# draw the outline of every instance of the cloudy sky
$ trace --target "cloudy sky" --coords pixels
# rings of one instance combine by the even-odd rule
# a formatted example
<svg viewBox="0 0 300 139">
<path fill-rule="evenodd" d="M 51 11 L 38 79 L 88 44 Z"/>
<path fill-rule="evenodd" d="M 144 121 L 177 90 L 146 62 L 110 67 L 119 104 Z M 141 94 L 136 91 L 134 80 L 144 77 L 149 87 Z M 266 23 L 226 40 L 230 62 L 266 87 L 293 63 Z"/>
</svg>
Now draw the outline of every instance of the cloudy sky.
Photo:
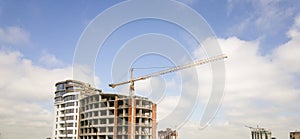
<svg viewBox="0 0 300 139">
<path fill-rule="evenodd" d="M 205 1 L 189 0 L 179 0 L 184 4 L 196 11 L 211 27 L 222 50 L 229 58 L 225 60 L 226 74 L 226 85 L 221 107 L 211 123 L 204 129 L 199 129 L 199 123 L 207 102 L 210 96 L 212 80 L 212 71 L 209 65 L 200 66 L 197 70 L 198 74 L 198 92 L 197 106 L 193 109 L 186 107 L 191 113 L 190 117 L 179 130 L 180 138 L 190 138 L 194 139 L 205 138 L 245 139 L 250 138 L 250 132 L 245 126 L 260 126 L 271 130 L 273 135 L 280 139 L 287 139 L 289 136 L 288 132 L 296 129 L 300 130 L 299 111 L 300 97 L 300 1 L 296 0 L 209 0 Z M 105 10 L 123 1 L 84 1 L 80 0 L 74 1 L 45 1 L 31 0 L 27 1 L 7 0 L 0 0 L 0 107 L 0 139 L 16 139 L 20 138 L 35 139 L 50 137 L 53 123 L 53 106 L 54 86 L 55 82 L 72 78 L 73 61 L 77 43 L 85 29 L 94 18 Z M 199 46 L 188 32 L 174 24 L 153 19 L 146 19 L 123 25 L 110 36 L 103 45 L 97 56 L 95 66 L 95 86 L 107 92 L 127 92 L 122 89 L 117 90 L 111 89 L 106 86 L 114 80 L 111 74 L 112 64 L 123 45 L 137 36 L 150 33 L 161 34 L 172 37 L 185 47 L 192 59 L 205 58 L 205 50 L 201 46 L 213 44 L 212 40 L 204 40 Z M 160 88 L 162 84 L 166 88 L 164 94 L 155 94 L 152 98 L 158 105 L 158 118 L 163 120 L 168 114 L 172 113 L 182 94 L 181 89 L 192 81 L 177 78 L 183 78 L 185 74 L 180 72 L 136 83 L 136 94 L 147 96 L 151 92 L 161 92 Z M 149 54 L 134 60 L 132 67 L 152 67 L 171 66 L 177 62 L 155 54 Z M 159 124 L 161 128 L 178 126 L 171 119 L 169 123 Z M 128 15 L 131 11 L 121 11 L 113 19 Z M 151 70 L 137 71 L 136 76 L 155 71 Z M 177 15 L 183 13 L 179 5 Z M 127 79 L 126 74 L 116 78 Z M 196 88 L 190 87 L 190 90 L 182 90 L 189 92 Z M 185 114 L 177 113 L 178 117 Z M 111 20 L 102 22 L 110 23 Z M 162 41 L 163 45 L 168 44 Z"/>
</svg>

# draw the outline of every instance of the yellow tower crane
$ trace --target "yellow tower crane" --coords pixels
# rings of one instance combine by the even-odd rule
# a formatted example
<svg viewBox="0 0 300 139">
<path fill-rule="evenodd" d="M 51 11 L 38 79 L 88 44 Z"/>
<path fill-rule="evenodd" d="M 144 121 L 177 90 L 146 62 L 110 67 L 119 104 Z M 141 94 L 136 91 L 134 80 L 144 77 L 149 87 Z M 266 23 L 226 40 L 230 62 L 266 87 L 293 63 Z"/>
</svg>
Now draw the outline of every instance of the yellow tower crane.
<svg viewBox="0 0 300 139">
<path fill-rule="evenodd" d="M 131 127 L 130 131 L 131 137 L 131 139 L 134 139 L 134 129 L 133 131 L 134 126 L 133 119 L 134 121 L 134 117 L 133 115 L 134 111 L 133 99 L 135 87 L 134 89 L 134 82 L 147 79 L 153 77 L 160 76 L 158 75 L 163 75 L 169 73 L 174 72 L 185 69 L 190 68 L 195 66 L 204 64 L 220 60 L 227 58 L 227 56 L 223 54 L 221 55 L 220 55 L 212 57 L 205 59 L 197 60 L 191 63 L 184 65 L 177 66 L 164 70 L 152 73 L 142 76 L 134 78 L 133 75 L 133 68 L 130 69 L 130 80 L 118 83 L 113 83 L 108 85 L 113 88 L 114 88 L 118 86 L 128 84 L 130 83 L 130 87 L 129 92 L 131 103 Z"/>
<path fill-rule="evenodd" d="M 134 89 L 134 83 L 135 81 L 144 80 L 153 77 L 166 74 L 169 73 L 174 72 L 185 69 L 190 68 L 194 66 L 200 65 L 216 61 L 227 58 L 227 56 L 223 54 L 221 55 L 220 55 L 212 57 L 205 59 L 197 60 L 191 63 L 184 65 L 177 66 L 164 70 L 156 72 L 149 74 L 148 74 L 144 76 L 133 78 L 133 68 L 130 69 L 130 80 L 118 83 L 115 83 L 109 84 L 109 87 L 115 88 L 116 87 L 122 85 L 131 83 L 130 84 L 130 92 L 133 93 Z M 132 94 L 131 94 L 129 95 L 134 95 Z"/>
</svg>

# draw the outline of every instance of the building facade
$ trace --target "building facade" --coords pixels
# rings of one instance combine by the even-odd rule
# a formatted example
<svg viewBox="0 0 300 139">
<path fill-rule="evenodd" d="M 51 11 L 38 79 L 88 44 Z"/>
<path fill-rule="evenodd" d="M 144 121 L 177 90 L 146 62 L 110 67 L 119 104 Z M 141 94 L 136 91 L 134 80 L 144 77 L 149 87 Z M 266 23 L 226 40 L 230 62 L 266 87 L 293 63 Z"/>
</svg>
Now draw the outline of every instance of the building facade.
<svg viewBox="0 0 300 139">
<path fill-rule="evenodd" d="M 252 128 L 251 133 L 251 135 L 252 139 L 271 139 L 271 131 L 264 129 L 266 128 L 262 128 L 256 127 L 258 128 Z"/>
<path fill-rule="evenodd" d="M 52 139 L 156 139 L 156 105 L 145 97 L 133 96 L 132 98 L 128 96 L 115 94 L 105 94 L 100 90 L 93 88 L 89 84 L 74 80 L 65 80 L 67 81 L 62 81 L 55 84 L 56 89 L 54 99 L 54 114 L 55 112 Z"/>
<path fill-rule="evenodd" d="M 102 91 L 91 87 L 89 84 L 78 81 L 72 80 L 67 80 L 65 81 L 59 82 L 55 84 L 56 89 L 55 93 L 54 102 L 54 114 L 55 112 L 54 121 L 55 121 L 53 127 L 52 139 L 78 139 L 79 137 L 79 113 L 80 99 L 86 96 L 94 94 L 98 94 Z"/>
<path fill-rule="evenodd" d="M 121 95 L 115 94 L 106 94 L 102 93 L 102 94 L 93 95 L 80 100 L 80 139 L 156 139 L 156 104 L 155 104 L 146 98 L 137 96 L 134 96 L 132 99 L 128 96 Z"/>
<path fill-rule="evenodd" d="M 300 131 L 291 131 L 290 134 L 290 139 L 300 139 Z"/>
</svg>

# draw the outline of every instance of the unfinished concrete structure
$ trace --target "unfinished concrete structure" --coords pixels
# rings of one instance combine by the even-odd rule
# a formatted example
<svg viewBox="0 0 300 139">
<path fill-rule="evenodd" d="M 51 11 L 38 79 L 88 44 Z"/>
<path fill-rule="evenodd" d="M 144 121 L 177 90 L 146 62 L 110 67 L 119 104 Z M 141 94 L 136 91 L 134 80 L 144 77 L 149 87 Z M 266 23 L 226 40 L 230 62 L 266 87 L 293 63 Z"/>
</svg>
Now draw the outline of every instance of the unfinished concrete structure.
<svg viewBox="0 0 300 139">
<path fill-rule="evenodd" d="M 137 96 L 133 96 L 133 100 L 128 96 L 121 95 L 115 94 L 105 94 L 103 93 L 83 98 L 80 102 L 80 139 L 130 139 L 133 137 L 133 139 L 156 139 L 156 104 L 155 104 L 146 98 Z"/>
<path fill-rule="evenodd" d="M 271 139 L 271 131 L 268 130 L 264 128 L 260 128 L 259 127 L 255 128 L 252 128 L 251 131 L 251 135 L 252 139 Z"/>
<path fill-rule="evenodd" d="M 300 139 L 300 131 L 291 131 L 290 134 L 290 139 Z"/>
<path fill-rule="evenodd" d="M 74 80 L 67 80 L 65 81 L 59 82 L 55 84 L 56 89 L 55 93 L 54 102 L 54 114 L 55 112 L 54 121 L 55 121 L 53 127 L 52 139 L 78 139 L 79 135 L 79 108 L 80 104 L 79 100 L 87 95 L 98 94 L 102 91 L 91 87 L 89 84 Z"/>
<path fill-rule="evenodd" d="M 178 134 L 177 130 L 172 130 L 171 128 L 167 128 L 164 132 L 163 130 L 158 131 L 158 139 L 178 139 Z"/>
</svg>

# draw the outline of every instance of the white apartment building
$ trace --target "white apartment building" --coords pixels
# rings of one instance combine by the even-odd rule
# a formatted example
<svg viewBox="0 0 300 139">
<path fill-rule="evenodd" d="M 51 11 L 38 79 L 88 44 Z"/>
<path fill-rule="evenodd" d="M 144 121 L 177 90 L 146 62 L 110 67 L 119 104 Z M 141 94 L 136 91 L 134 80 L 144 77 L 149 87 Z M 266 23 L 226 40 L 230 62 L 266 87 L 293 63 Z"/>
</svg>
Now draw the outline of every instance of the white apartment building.
<svg viewBox="0 0 300 139">
<path fill-rule="evenodd" d="M 80 99 L 86 96 L 88 96 L 94 94 L 98 94 L 102 91 L 91 87 L 90 84 L 84 83 L 79 81 L 71 80 L 65 80 L 67 81 L 62 81 L 55 84 L 56 88 L 54 100 L 54 112 L 55 114 L 54 119 L 53 132 L 52 139 L 78 139 L 79 137 L 79 115 Z"/>
</svg>

